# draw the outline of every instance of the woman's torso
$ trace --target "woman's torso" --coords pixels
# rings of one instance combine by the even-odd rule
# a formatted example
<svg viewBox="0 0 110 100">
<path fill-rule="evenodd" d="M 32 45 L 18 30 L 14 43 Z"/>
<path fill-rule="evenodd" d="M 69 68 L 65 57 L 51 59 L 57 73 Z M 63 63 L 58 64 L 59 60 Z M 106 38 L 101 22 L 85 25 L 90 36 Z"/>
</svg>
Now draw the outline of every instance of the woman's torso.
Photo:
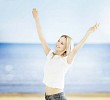
<svg viewBox="0 0 110 100">
<path fill-rule="evenodd" d="M 67 71 L 70 67 L 70 66 L 67 62 L 67 57 L 61 57 L 57 55 L 52 58 L 53 54 L 53 53 L 52 49 L 47 56 L 47 58 L 44 68 L 44 76 L 43 83 L 44 83 L 46 87 L 45 86 L 46 91 L 45 89 L 46 94 L 50 95 L 52 94 L 56 94 L 62 92 L 63 92 L 64 84 L 64 78 Z"/>
</svg>

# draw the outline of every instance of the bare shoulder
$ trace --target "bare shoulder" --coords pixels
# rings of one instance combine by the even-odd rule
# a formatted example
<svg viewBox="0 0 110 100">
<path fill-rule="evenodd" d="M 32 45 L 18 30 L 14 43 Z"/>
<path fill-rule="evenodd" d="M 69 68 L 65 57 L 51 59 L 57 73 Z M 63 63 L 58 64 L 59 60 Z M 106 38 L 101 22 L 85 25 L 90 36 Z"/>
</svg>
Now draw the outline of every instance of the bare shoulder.
<svg viewBox="0 0 110 100">
<path fill-rule="evenodd" d="M 70 64 L 72 63 L 77 53 L 77 50 L 75 48 L 68 54 L 67 59 L 67 63 Z"/>
<path fill-rule="evenodd" d="M 50 48 L 46 49 L 45 51 L 46 57 L 48 55 L 51 50 Z"/>
</svg>

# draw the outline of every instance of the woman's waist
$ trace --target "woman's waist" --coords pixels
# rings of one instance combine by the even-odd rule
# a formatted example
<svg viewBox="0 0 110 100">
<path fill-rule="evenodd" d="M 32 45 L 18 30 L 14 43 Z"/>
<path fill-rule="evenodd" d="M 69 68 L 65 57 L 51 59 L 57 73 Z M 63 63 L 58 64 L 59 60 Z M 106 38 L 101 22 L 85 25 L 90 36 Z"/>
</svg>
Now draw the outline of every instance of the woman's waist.
<svg viewBox="0 0 110 100">
<path fill-rule="evenodd" d="M 45 89 L 46 95 L 49 95 L 56 94 L 64 91 L 62 90 L 64 89 L 50 87 L 46 86 L 45 85 Z"/>
</svg>

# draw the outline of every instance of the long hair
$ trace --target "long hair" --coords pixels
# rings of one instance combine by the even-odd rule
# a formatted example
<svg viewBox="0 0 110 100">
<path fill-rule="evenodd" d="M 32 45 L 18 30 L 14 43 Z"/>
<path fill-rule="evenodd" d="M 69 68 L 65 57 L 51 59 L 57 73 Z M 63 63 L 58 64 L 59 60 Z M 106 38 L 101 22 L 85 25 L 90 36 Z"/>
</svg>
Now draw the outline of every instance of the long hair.
<svg viewBox="0 0 110 100">
<path fill-rule="evenodd" d="M 72 50 L 74 46 L 73 41 L 71 37 L 67 35 L 63 35 L 60 37 L 65 37 L 67 41 L 66 44 L 66 49 L 64 53 L 63 52 L 62 56 L 67 56 Z"/>
<path fill-rule="evenodd" d="M 64 37 L 66 38 L 66 50 L 60 55 L 63 57 L 67 56 L 72 50 L 74 46 L 73 41 L 71 37 L 67 35 L 63 35 L 59 38 Z M 53 51 L 53 56 L 56 55 Z M 53 57 L 52 56 L 52 58 L 53 58 Z"/>
</svg>

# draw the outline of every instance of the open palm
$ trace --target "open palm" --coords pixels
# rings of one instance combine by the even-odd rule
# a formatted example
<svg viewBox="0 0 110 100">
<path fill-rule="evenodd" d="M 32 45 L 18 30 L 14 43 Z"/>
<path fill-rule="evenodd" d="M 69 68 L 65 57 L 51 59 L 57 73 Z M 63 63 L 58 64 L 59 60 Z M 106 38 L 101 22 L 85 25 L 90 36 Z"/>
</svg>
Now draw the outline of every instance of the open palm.
<svg viewBox="0 0 110 100">
<path fill-rule="evenodd" d="M 99 26 L 99 23 L 96 23 L 96 24 L 89 28 L 87 32 L 90 33 L 92 33 L 96 31 Z"/>
<path fill-rule="evenodd" d="M 32 13 L 34 18 L 38 18 L 38 9 L 34 8 L 33 9 Z"/>
</svg>

